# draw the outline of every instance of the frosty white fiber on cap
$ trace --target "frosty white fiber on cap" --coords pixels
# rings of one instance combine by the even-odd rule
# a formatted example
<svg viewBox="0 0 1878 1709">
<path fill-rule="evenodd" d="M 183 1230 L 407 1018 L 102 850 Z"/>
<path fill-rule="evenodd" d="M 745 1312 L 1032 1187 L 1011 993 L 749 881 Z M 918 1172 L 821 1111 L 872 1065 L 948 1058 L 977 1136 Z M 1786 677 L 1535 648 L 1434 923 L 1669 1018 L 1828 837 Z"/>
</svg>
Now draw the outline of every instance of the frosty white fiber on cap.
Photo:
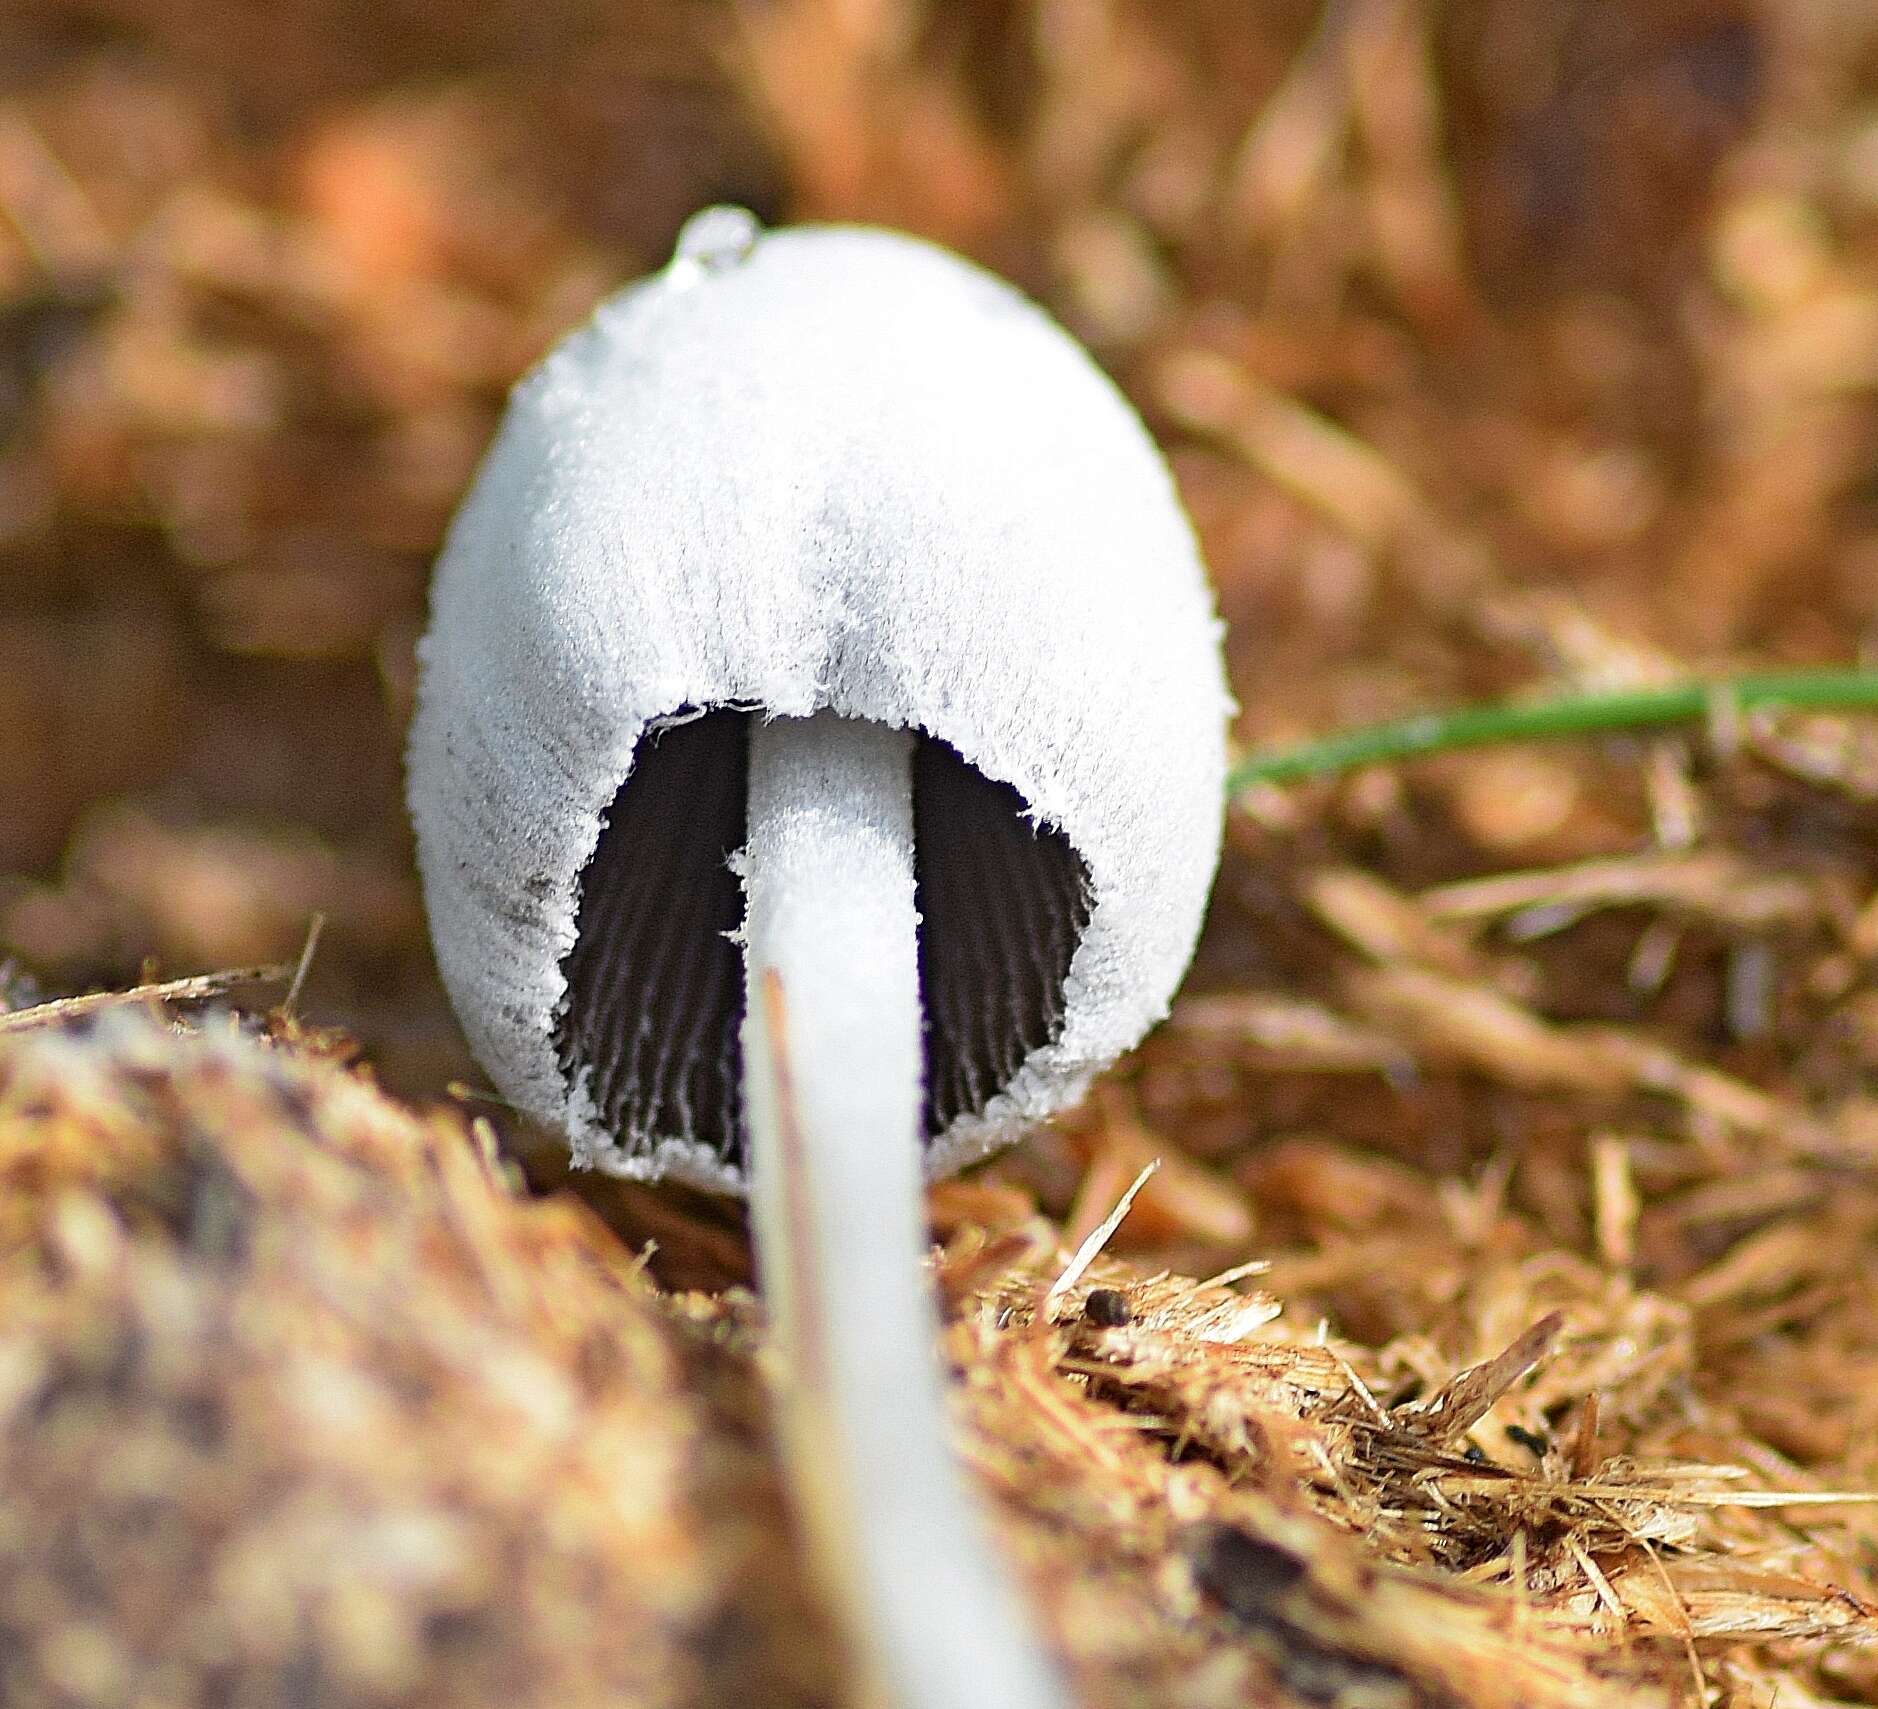
<svg viewBox="0 0 1878 1709">
<path fill-rule="evenodd" d="M 439 562 L 410 751 L 410 797 L 438 962 L 474 1050 L 506 1096 L 567 1137 L 577 1159 L 620 1174 L 745 1190 L 737 1101 L 740 893 L 723 860 L 741 846 L 747 718 L 825 710 L 919 733 L 914 776 L 928 1070 L 928 1172 L 959 1167 L 1080 1094 L 1090 1076 L 1162 1018 L 1192 949 L 1219 850 L 1227 700 L 1207 582 L 1164 464 L 1129 405 L 1075 343 L 1027 299 L 974 266 L 923 242 L 877 230 L 831 227 L 758 232 L 746 215 L 716 209 L 696 220 L 671 267 L 612 298 L 520 385 Z M 597 854 L 608 823 L 621 843 L 609 877 Z M 589 962 L 575 949 L 585 905 Z"/>
</svg>

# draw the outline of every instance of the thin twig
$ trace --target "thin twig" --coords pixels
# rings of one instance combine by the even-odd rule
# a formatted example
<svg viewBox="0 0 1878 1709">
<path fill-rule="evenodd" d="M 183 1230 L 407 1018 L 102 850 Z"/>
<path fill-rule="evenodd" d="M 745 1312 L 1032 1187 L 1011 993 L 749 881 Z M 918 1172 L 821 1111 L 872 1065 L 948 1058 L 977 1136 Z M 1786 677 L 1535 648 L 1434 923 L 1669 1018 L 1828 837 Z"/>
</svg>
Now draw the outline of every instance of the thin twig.
<svg viewBox="0 0 1878 1709">
<path fill-rule="evenodd" d="M 1058 1299 L 1074 1287 L 1110 1240 L 1128 1214 L 1136 1198 L 1162 1164 L 1156 1157 L 1143 1168 L 1109 1215 L 1082 1243 L 1071 1261 L 1045 1296 L 1046 1305 Z"/>
<path fill-rule="evenodd" d="M 282 964 L 235 969 L 140 985 L 127 990 L 100 992 L 53 1000 L 11 1013 L 0 1014 L 0 1035 L 60 1024 L 107 1009 L 147 1003 L 196 1003 L 212 1000 L 239 986 L 281 982 L 289 978 L 290 970 Z"/>
<path fill-rule="evenodd" d="M 1224 1288 L 1249 1277 L 1267 1274 L 1272 1269 L 1272 1261 L 1268 1259 L 1258 1259 L 1242 1262 L 1202 1280 L 1196 1286 L 1201 1289 Z"/>
<path fill-rule="evenodd" d="M 282 1011 L 290 1017 L 293 1013 L 317 951 L 326 921 L 324 913 L 316 912 L 311 919 L 302 951 L 281 1005 Z"/>
</svg>

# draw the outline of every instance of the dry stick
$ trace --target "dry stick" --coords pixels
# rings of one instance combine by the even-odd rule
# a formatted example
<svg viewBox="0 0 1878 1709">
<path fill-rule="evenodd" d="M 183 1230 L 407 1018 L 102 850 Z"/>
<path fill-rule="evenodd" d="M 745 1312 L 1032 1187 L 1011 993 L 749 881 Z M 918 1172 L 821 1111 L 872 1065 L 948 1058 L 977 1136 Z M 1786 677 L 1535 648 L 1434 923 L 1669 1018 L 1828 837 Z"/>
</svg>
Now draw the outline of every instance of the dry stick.
<svg viewBox="0 0 1878 1709">
<path fill-rule="evenodd" d="M 1126 1218 L 1136 1199 L 1161 1166 L 1161 1158 L 1155 1157 L 1143 1168 L 1109 1214 L 1082 1242 L 1066 1267 L 1045 1294 L 1044 1305 L 1048 1307 L 1075 1287 L 1112 1238 Z"/>
<path fill-rule="evenodd" d="M 1878 671 L 1851 669 L 1769 674 L 1602 694 L 1578 695 L 1526 705 L 1471 706 L 1352 731 L 1300 746 L 1254 754 L 1233 767 L 1227 780 L 1228 798 L 1258 784 L 1275 784 L 1453 749 L 1507 742 L 1615 732 L 1689 722 L 1730 713 L 1772 709 L 1848 712 L 1878 710 Z"/>
<path fill-rule="evenodd" d="M 323 912 L 315 912 L 311 918 L 301 954 L 294 969 L 291 981 L 280 1006 L 283 1013 L 290 1016 L 295 1012 L 296 1005 L 312 966 L 327 919 Z"/>
<path fill-rule="evenodd" d="M 993 1554 L 983 1518 L 948 1447 L 936 1312 L 919 1263 L 926 1240 L 920 1143 L 922 1054 L 914 880 L 910 734 L 825 713 L 753 726 L 745 877 L 747 1014 L 743 1036 L 756 1253 L 772 1323 L 787 1366 L 781 1413 L 783 1444 L 814 1555 L 857 1646 L 868 1687 L 897 1709 L 1060 1709 L 1065 1696 L 1017 1611 L 1022 1602 Z"/>
<path fill-rule="evenodd" d="M 211 1001 L 242 985 L 282 982 L 289 976 L 289 968 L 269 965 L 237 969 L 136 986 L 128 990 L 99 992 L 54 1000 L 11 1013 L 0 1014 L 0 1035 L 60 1024 L 107 1009 L 142 1003 L 181 1003 Z"/>
</svg>

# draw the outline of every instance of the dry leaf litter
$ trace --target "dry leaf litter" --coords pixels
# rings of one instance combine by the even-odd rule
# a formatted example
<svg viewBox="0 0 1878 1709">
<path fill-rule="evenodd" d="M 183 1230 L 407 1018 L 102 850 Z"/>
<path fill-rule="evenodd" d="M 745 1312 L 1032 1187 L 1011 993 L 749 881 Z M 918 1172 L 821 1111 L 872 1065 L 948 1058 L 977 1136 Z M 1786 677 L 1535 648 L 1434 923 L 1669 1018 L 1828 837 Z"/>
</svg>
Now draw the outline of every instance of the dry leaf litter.
<svg viewBox="0 0 1878 1709">
<path fill-rule="evenodd" d="M 559 1178 L 549 1146 L 479 1095 L 428 966 L 397 786 L 425 570 L 511 378 L 614 283 L 656 262 L 695 205 L 735 198 L 771 217 L 887 219 L 963 247 L 1048 300 L 1101 355 L 1165 441 L 1217 578 L 1247 745 L 1463 702 L 1871 657 L 1878 637 L 1878 19 L 1836 0 L 1020 3 L 387 0 L 362 18 L 318 0 L 33 0 L 0 12 L 0 1078 L 0 1698 L 24 1704 L 833 1703 L 840 1666 L 802 1582 L 770 1456 L 743 1231 L 722 1204 Z M 1878 737 L 1869 721 L 1729 715 L 1632 740 L 1451 755 L 1244 800 L 1194 977 L 1171 1023 L 1071 1122 L 933 1201 L 962 1436 L 1090 1705 L 1872 1704 L 1878 1454 Z M 43 997 L 296 962 L 316 913 L 327 925 L 297 1007 L 356 1040 L 184 1006 L 21 1018 Z M 1074 1251 L 1157 1157 L 1128 1218 L 1073 1287 L 1050 1298 Z"/>
</svg>

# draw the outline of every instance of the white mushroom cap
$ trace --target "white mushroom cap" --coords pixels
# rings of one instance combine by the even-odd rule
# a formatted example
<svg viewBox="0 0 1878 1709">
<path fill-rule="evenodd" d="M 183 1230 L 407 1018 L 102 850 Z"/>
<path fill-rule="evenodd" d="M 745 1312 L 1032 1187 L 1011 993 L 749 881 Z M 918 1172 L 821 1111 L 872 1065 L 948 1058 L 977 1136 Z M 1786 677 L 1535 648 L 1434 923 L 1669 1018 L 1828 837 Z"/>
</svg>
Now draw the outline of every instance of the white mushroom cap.
<svg viewBox="0 0 1878 1709">
<path fill-rule="evenodd" d="M 410 797 L 438 961 L 473 1048 L 506 1096 L 567 1136 L 576 1159 L 623 1175 L 745 1187 L 732 1086 L 737 1076 L 737 887 L 724 858 L 741 843 L 743 736 L 736 709 L 801 716 L 820 709 L 923 732 L 915 775 L 930 1070 L 928 1171 L 958 1168 L 1080 1095 L 1091 1076 L 1162 1017 L 1191 953 L 1219 852 L 1228 701 L 1205 574 L 1163 461 L 1129 404 L 1066 333 L 998 279 L 929 244 L 874 229 L 805 227 L 759 234 L 747 215 L 716 209 L 694 221 L 671 267 L 615 296 L 521 383 L 439 561 L 410 751 Z M 608 822 L 618 858 L 595 858 Z"/>
</svg>

